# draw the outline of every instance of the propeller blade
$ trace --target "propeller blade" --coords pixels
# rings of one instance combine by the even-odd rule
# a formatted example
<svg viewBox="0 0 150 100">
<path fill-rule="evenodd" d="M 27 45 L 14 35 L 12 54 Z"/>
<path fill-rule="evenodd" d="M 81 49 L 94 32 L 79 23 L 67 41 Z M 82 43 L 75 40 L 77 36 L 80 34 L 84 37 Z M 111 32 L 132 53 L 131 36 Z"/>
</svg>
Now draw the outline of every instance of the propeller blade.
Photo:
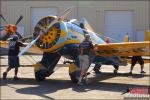
<svg viewBox="0 0 150 100">
<path fill-rule="evenodd" d="M 41 30 L 40 35 L 39 33 L 38 37 L 35 37 L 37 38 L 32 41 L 31 42 L 31 43 L 26 46 L 18 55 L 18 57 L 22 56 L 25 52 L 27 52 L 30 47 L 37 41 L 40 37 L 41 36 L 49 31 L 50 28 L 56 23 L 66 18 L 70 12 L 70 9 L 72 8 L 67 9 L 60 17 L 59 17 L 53 20 L 46 30 Z M 20 18 L 18 19 L 23 19 L 21 18 Z M 18 21 L 17 20 L 17 22 L 18 22 Z"/>
<path fill-rule="evenodd" d="M 14 24 L 16 25 L 22 20 L 23 16 L 20 16 L 16 23 Z"/>
<path fill-rule="evenodd" d="M 48 27 L 44 33 L 47 33 L 52 26 L 56 23 L 65 19 L 66 17 L 67 19 L 67 17 L 71 12 L 71 8 L 69 8 L 65 10 L 62 15 L 58 17 L 55 19 L 54 18 L 54 22 L 53 20 L 50 25 Z"/>
<path fill-rule="evenodd" d="M 31 42 L 31 43 L 26 46 L 18 55 L 18 57 L 20 57 L 26 52 L 27 52 L 30 47 L 32 47 L 32 46 L 40 37 L 42 35 L 45 33 L 48 33 L 46 31 L 48 30 L 44 31 L 46 30 L 41 30 L 40 34 L 37 36 L 39 37 L 35 37 L 37 38 L 32 41 Z M 50 29 L 56 22 L 56 20 L 54 20 L 49 26 Z"/>
<path fill-rule="evenodd" d="M 40 38 L 40 34 L 37 38 L 32 41 L 31 42 L 31 43 L 26 46 L 18 55 L 18 57 L 20 57 L 26 52 L 27 52 L 30 47 L 32 47 L 32 45 Z"/>
<path fill-rule="evenodd" d="M 7 21 L 2 14 L 0 14 L 0 16 L 7 25 L 8 23 Z"/>
<path fill-rule="evenodd" d="M 19 39 L 23 38 L 21 34 L 20 33 L 16 31 L 15 33 L 19 38 Z"/>
<path fill-rule="evenodd" d="M 0 31 L 5 30 L 6 26 L 0 26 Z"/>
<path fill-rule="evenodd" d="M 43 29 L 43 33 L 41 34 L 43 34 L 47 33 L 54 24 L 58 22 L 58 21 L 57 17 L 56 19 L 53 19 L 55 20 L 51 22 L 51 23 L 45 31 Z"/>
<path fill-rule="evenodd" d="M 31 43 L 26 46 L 18 55 L 18 57 L 20 57 L 26 52 L 27 52 L 30 47 L 32 47 L 32 46 L 40 37 L 42 35 L 47 32 L 44 31 L 46 30 L 41 30 L 40 34 L 36 37 L 37 38 L 32 41 L 31 42 Z M 51 26 L 52 26 L 56 23 L 55 20 L 50 24 L 49 28 L 51 28 Z"/>
<path fill-rule="evenodd" d="M 20 39 L 20 41 L 24 41 L 23 42 L 30 39 L 31 40 L 33 36 L 31 35 Z"/>
<path fill-rule="evenodd" d="M 70 8 L 66 9 L 63 13 L 59 18 L 59 19 L 64 20 L 66 17 L 67 19 L 67 16 L 72 12 L 71 9 L 73 8 Z"/>
<path fill-rule="evenodd" d="M 0 31 L 6 30 L 4 28 L 0 28 Z M 1 33 L 1 32 L 0 33 Z"/>
<path fill-rule="evenodd" d="M 0 26 L 0 28 L 3 28 L 8 26 Z"/>
</svg>

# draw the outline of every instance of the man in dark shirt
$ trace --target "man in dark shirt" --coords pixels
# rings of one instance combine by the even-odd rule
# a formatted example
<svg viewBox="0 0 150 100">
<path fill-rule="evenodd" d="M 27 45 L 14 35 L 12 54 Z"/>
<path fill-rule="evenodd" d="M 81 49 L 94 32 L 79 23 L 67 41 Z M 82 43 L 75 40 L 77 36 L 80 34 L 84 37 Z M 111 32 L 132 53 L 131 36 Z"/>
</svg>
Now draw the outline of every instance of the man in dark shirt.
<svg viewBox="0 0 150 100">
<path fill-rule="evenodd" d="M 18 36 L 16 35 L 14 35 L 12 41 L 11 39 L 9 43 L 8 58 L 8 67 L 4 73 L 3 74 L 3 79 L 6 79 L 7 75 L 8 72 L 13 68 L 15 68 L 15 74 L 14 79 L 17 80 L 18 80 L 17 74 L 18 72 L 18 67 L 20 67 L 19 60 L 19 59 L 18 55 L 20 46 L 23 46 L 23 43 L 19 41 L 18 40 Z"/>
<path fill-rule="evenodd" d="M 90 36 L 87 34 L 85 34 L 85 39 L 79 46 L 80 55 L 79 56 L 79 64 L 81 72 L 80 77 L 78 83 L 79 85 L 83 85 L 82 81 L 84 77 L 85 79 L 86 81 L 87 79 L 87 73 L 86 75 L 89 65 L 90 65 L 90 61 L 89 54 L 90 53 L 93 48 L 94 50 L 94 47 L 91 41 L 90 40 Z"/>
</svg>

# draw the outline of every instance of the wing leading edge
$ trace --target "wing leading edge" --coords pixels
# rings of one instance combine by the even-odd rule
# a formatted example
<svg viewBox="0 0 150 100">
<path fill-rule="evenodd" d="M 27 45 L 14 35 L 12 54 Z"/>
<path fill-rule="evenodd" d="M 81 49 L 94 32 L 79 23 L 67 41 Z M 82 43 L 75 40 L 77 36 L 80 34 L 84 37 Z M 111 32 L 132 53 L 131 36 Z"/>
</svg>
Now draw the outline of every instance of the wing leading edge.
<svg viewBox="0 0 150 100">
<path fill-rule="evenodd" d="M 99 56 L 150 56 L 150 42 L 127 42 L 125 43 L 118 43 L 104 44 L 100 44 L 95 47 L 96 55 Z"/>
</svg>

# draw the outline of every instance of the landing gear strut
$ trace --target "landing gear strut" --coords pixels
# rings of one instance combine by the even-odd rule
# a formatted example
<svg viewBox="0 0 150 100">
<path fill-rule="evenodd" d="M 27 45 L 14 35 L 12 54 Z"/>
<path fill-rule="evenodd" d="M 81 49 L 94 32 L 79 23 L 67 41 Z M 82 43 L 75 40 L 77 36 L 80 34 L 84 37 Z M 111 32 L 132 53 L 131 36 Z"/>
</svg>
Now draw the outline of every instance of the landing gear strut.
<svg viewBox="0 0 150 100">
<path fill-rule="evenodd" d="M 117 74 L 118 72 L 119 66 L 118 65 L 114 65 L 115 70 L 114 68 L 114 74 Z"/>
</svg>

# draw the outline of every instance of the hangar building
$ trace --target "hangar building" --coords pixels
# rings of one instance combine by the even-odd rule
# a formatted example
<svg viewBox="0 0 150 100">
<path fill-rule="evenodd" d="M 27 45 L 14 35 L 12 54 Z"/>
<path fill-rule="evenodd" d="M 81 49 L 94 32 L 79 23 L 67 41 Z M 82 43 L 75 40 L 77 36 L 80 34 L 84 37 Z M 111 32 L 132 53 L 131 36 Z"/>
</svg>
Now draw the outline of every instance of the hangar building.
<svg viewBox="0 0 150 100">
<path fill-rule="evenodd" d="M 140 41 L 144 40 L 144 32 L 150 29 L 150 0 L 2 0 L 1 3 L 1 12 L 7 19 L 9 23 L 15 23 L 15 22 L 20 15 L 23 15 L 23 20 L 18 24 L 19 28 L 24 35 L 25 36 L 32 34 L 33 30 L 34 27 L 41 17 L 48 15 L 58 15 L 62 13 L 66 8 L 70 7 L 72 8 L 72 12 L 68 19 L 74 18 L 79 20 L 82 18 L 86 18 L 95 30 L 97 33 L 101 33 L 105 35 L 115 39 L 121 41 L 120 39 L 122 39 L 127 33 L 130 37 L 130 41 Z M 3 20 L 1 24 L 4 24 Z"/>
</svg>

